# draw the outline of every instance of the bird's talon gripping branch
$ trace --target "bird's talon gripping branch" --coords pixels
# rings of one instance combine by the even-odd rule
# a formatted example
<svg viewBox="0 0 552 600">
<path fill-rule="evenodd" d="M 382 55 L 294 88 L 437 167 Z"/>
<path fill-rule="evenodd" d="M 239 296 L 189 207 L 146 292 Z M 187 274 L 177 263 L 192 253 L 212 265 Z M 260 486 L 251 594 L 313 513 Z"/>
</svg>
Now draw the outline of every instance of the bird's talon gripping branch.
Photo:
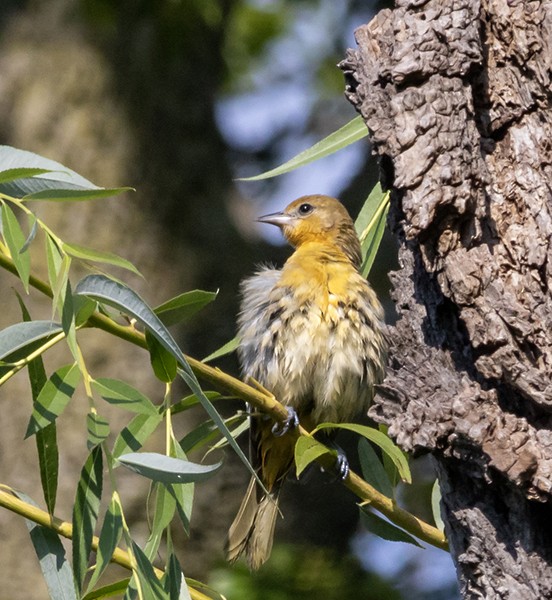
<svg viewBox="0 0 552 600">
<path fill-rule="evenodd" d="M 349 461 L 343 451 L 338 451 L 338 454 L 336 462 L 336 466 L 337 474 L 340 480 L 344 481 L 347 477 L 349 475 L 350 469 Z"/>
<path fill-rule="evenodd" d="M 271 430 L 273 435 L 277 437 L 280 437 L 286 434 L 290 429 L 295 428 L 299 425 L 299 419 L 296 411 L 293 407 L 287 406 L 286 409 L 288 413 L 288 417 L 282 422 L 275 423 Z"/>
</svg>

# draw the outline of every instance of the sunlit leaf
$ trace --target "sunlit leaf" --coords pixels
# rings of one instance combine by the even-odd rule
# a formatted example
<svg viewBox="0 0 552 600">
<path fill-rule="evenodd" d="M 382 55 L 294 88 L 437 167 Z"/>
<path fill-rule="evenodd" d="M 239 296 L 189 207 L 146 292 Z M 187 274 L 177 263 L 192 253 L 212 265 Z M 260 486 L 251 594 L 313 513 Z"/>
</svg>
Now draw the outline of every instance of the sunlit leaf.
<svg viewBox="0 0 552 600">
<path fill-rule="evenodd" d="M 300 436 L 297 441 L 295 447 L 295 455 L 296 473 L 298 477 L 305 469 L 309 465 L 319 457 L 330 452 L 327 448 L 313 437 L 307 436 Z"/>
<path fill-rule="evenodd" d="M 120 455 L 138 451 L 143 445 L 147 439 L 151 436 L 163 419 L 162 415 L 158 414 L 153 415 L 139 414 L 133 418 L 127 426 L 120 432 L 115 441 L 112 453 L 115 458 L 119 457 Z"/>
<path fill-rule="evenodd" d="M 57 533 L 50 528 L 42 526 L 30 520 L 25 519 L 32 543 L 40 564 L 41 570 L 48 589 L 50 598 L 69 600 L 77 600 L 71 566 L 66 557 L 65 550 Z M 15 493 L 23 501 L 36 507 L 38 506 L 31 498 L 20 492 Z"/>
<path fill-rule="evenodd" d="M 109 424 L 107 420 L 99 415 L 95 412 L 89 412 L 87 415 L 87 446 L 89 450 L 101 443 L 107 438 L 110 432 Z"/>
<path fill-rule="evenodd" d="M 33 407 L 33 411 L 27 429 L 25 436 L 27 438 L 56 420 L 58 416 L 62 413 L 70 400 L 81 377 L 78 365 L 76 363 L 59 368 L 53 373 L 41 390 Z"/>
<path fill-rule="evenodd" d="M 132 188 L 100 188 L 70 169 L 57 162 L 32 153 L 7 146 L 0 146 L 0 172 L 9 172 L 5 180 L 0 182 L 0 192 L 9 196 L 34 200 L 42 199 L 57 200 L 86 200 L 116 195 Z M 19 177 L 24 174 L 24 169 L 28 169 L 26 177 Z"/>
<path fill-rule="evenodd" d="M 87 587 L 88 594 L 96 584 L 102 574 L 108 566 L 114 551 L 122 537 L 123 527 L 121 507 L 118 501 L 114 494 L 106 512 L 99 537 L 99 544 L 96 556 L 96 566 Z"/>
<path fill-rule="evenodd" d="M 164 590 L 159 580 L 156 575 L 151 563 L 145 554 L 135 542 L 131 540 L 131 549 L 136 561 L 136 568 L 135 575 L 138 577 L 143 594 L 144 600 L 171 600 L 168 594 Z"/>
<path fill-rule="evenodd" d="M 160 343 L 147 329 L 146 331 L 146 340 L 150 356 L 150 360 L 155 376 L 164 383 L 170 383 L 176 378 L 177 372 L 177 362 L 174 356 L 163 346 Z"/>
<path fill-rule="evenodd" d="M 22 251 L 26 243 L 26 237 L 22 230 L 14 213 L 7 203 L 3 202 L 1 207 L 2 223 L 2 233 L 10 254 L 19 276 L 27 293 L 29 289 L 30 263 L 30 256 L 28 251 Z"/>
<path fill-rule="evenodd" d="M 277 176 L 286 173 L 338 151 L 368 135 L 368 130 L 361 116 L 357 116 L 348 123 L 322 140 L 318 142 L 308 149 L 300 153 L 285 163 L 278 167 L 256 176 L 239 179 L 242 181 L 255 181 Z"/>
<path fill-rule="evenodd" d="M 30 214 L 28 217 L 29 227 L 30 231 L 25 242 L 19 252 L 21 254 L 27 251 L 27 250 L 34 240 L 36 236 L 38 229 L 38 221 L 34 215 Z"/>
<path fill-rule="evenodd" d="M 208 304 L 214 301 L 217 296 L 217 292 L 209 292 L 201 290 L 194 290 L 184 293 L 156 307 L 154 311 L 164 324 L 168 326 L 187 320 Z"/>
<path fill-rule="evenodd" d="M 102 492 L 102 475 L 103 466 L 102 451 L 100 445 L 92 449 L 83 467 L 78 485 L 73 511 L 72 523 L 73 527 L 73 571 L 78 592 L 81 593 L 83 581 L 87 570 L 89 556 L 91 549 L 92 539 L 98 516 Z"/>
<path fill-rule="evenodd" d="M 63 242 L 63 250 L 69 255 L 75 258 L 87 261 L 113 265 L 127 270 L 139 275 L 141 275 L 137 268 L 128 260 L 110 252 L 101 251 L 79 245 Z"/>
<path fill-rule="evenodd" d="M 83 596 L 81 600 L 99 600 L 107 598 L 113 598 L 122 596 L 125 592 L 130 582 L 130 578 L 126 578 L 92 591 Z"/>
<path fill-rule="evenodd" d="M 154 415 L 158 414 L 158 409 L 148 398 L 139 391 L 127 383 L 121 380 L 106 378 L 100 378 L 92 382 L 92 388 L 97 393 L 106 401 L 111 404 L 136 413 L 148 415 Z"/>
<path fill-rule="evenodd" d="M 40 320 L 14 324 L 0 331 L 0 360 L 8 360 L 13 355 L 30 347 L 35 348 L 37 344 L 43 343 L 55 335 L 62 331 L 61 325 L 52 321 Z"/>
<path fill-rule="evenodd" d="M 444 531 L 444 523 L 441 514 L 441 491 L 438 478 L 436 479 L 432 487 L 431 500 L 432 512 L 434 520 L 436 526 L 439 530 Z"/>
<path fill-rule="evenodd" d="M 160 483 L 155 485 L 156 500 L 155 503 L 153 523 L 152 523 L 150 535 L 146 544 L 144 551 L 149 560 L 153 560 L 157 554 L 163 533 L 172 520 L 176 509 L 176 501 L 173 495 L 169 492 L 164 484 Z"/>
<path fill-rule="evenodd" d="M 156 453 L 148 452 L 141 453 L 131 453 L 118 457 L 119 462 L 128 468 L 145 477 L 154 481 L 165 483 L 187 483 L 203 481 L 214 475 L 222 466 L 222 461 L 213 465 L 203 465 Z"/>
<path fill-rule="evenodd" d="M 227 355 L 235 351 L 239 345 L 240 340 L 237 336 L 232 339 L 221 347 L 206 357 L 201 361 L 206 363 L 211 361 L 222 356 Z"/>
</svg>

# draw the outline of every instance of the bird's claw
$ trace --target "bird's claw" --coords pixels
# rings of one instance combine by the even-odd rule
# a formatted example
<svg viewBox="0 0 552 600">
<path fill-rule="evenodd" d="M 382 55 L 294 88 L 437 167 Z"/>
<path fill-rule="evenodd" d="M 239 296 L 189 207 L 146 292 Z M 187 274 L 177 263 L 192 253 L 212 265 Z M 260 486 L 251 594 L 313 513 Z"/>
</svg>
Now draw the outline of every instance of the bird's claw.
<svg viewBox="0 0 552 600">
<path fill-rule="evenodd" d="M 287 406 L 286 408 L 288 415 L 286 419 L 282 422 L 275 423 L 271 431 L 274 436 L 279 437 L 285 435 L 290 429 L 295 428 L 299 425 L 299 419 L 297 413 L 293 407 Z"/>
<path fill-rule="evenodd" d="M 336 461 L 336 469 L 338 478 L 342 481 L 346 479 L 350 471 L 350 467 L 349 462 L 345 454 L 342 450 L 338 450 L 338 453 Z"/>
</svg>

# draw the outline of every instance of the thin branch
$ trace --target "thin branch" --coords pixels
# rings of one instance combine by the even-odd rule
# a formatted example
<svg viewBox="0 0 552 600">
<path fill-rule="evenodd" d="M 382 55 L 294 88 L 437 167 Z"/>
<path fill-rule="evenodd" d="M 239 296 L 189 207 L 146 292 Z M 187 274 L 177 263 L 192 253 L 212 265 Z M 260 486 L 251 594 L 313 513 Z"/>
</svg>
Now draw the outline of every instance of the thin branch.
<svg viewBox="0 0 552 600">
<path fill-rule="evenodd" d="M 343 484 L 365 503 L 369 504 L 395 523 L 424 542 L 447 551 L 448 545 L 443 532 L 401 508 L 391 499 L 379 492 L 355 473 L 351 471 Z M 263 392 L 224 372 L 189 356 L 184 356 L 197 377 L 242 399 L 279 422 L 283 422 L 288 416 L 287 409 L 271 395 Z M 145 335 L 131 326 L 122 326 L 103 314 L 96 313 L 88 319 L 86 326 L 100 329 L 143 348 L 147 349 Z M 47 283 L 31 275 L 29 284 L 48 296 L 53 297 L 52 290 Z M 17 275 L 17 271 L 11 259 L 0 253 L 0 266 Z M 328 469 L 334 468 L 335 459 L 328 454 L 318 458 L 317 462 Z M 288 435 L 310 435 L 303 427 L 299 427 Z"/>
</svg>

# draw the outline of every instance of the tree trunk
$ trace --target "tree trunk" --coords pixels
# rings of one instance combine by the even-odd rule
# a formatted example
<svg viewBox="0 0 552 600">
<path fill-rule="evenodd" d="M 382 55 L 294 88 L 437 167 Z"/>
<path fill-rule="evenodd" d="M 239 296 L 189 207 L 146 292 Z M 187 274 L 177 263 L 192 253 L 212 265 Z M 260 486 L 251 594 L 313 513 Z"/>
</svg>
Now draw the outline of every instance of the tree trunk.
<svg viewBox="0 0 552 600">
<path fill-rule="evenodd" d="M 513 0 L 397 0 L 395 10 L 384 10 L 357 31 L 358 50 L 350 51 L 342 66 L 348 77 L 347 95 L 365 119 L 386 180 L 393 189 L 390 225 L 400 242 L 400 270 L 392 276 L 399 319 L 392 333 L 392 349 L 387 378 L 370 413 L 375 420 L 389 424 L 390 433 L 406 451 L 434 453 L 441 485 L 446 529 L 464 598 L 544 599 L 552 597 L 552 536 L 550 503 L 552 459 L 551 413 L 552 405 L 552 299 L 548 283 L 551 272 L 552 114 L 550 110 L 550 77 L 552 58 L 552 2 Z"/>
</svg>

